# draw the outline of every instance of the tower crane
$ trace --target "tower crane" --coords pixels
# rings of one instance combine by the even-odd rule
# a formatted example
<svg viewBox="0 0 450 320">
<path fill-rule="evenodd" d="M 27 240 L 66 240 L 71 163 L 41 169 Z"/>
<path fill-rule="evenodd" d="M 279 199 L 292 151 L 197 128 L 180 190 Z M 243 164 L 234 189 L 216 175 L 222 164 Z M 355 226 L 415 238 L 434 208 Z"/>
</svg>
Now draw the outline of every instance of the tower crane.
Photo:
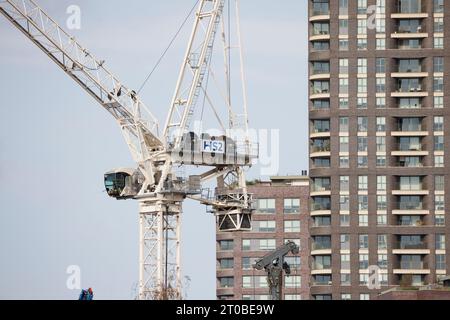
<svg viewBox="0 0 450 320">
<path fill-rule="evenodd" d="M 97 59 L 90 51 L 64 30 L 33 0 L 0 0 L 0 13 L 6 18 L 103 107 L 117 122 L 132 156 L 137 165 L 135 169 L 124 168 L 111 170 L 104 175 L 105 188 L 109 196 L 119 200 L 134 199 L 139 202 L 139 299 L 181 299 L 180 234 L 182 203 L 188 197 L 210 207 L 216 216 L 218 230 L 222 232 L 251 230 L 252 198 L 246 189 L 245 171 L 258 156 L 258 144 L 249 141 L 247 103 L 245 96 L 245 77 L 242 64 L 242 48 L 239 27 L 239 6 L 237 0 L 235 8 L 237 25 L 241 68 L 240 76 L 243 86 L 243 103 L 238 109 L 229 96 L 224 97 L 229 126 L 224 125 L 223 118 L 216 109 L 207 90 L 208 78 L 214 76 L 211 64 L 216 35 L 221 32 L 224 50 L 225 72 L 228 88 L 231 80 L 229 63 L 232 46 L 225 33 L 224 7 L 233 0 L 199 0 L 193 27 L 165 124 L 160 134 L 159 122 L 135 91 L 129 88 L 106 68 L 105 61 Z M 221 129 L 221 134 L 214 136 L 193 130 L 193 121 L 197 114 L 200 98 L 208 102 Z M 180 175 L 177 170 L 188 166 L 199 168 L 201 173 L 189 176 Z M 202 187 L 213 180 L 218 182 L 213 193 Z M 232 134 L 234 129 L 239 129 L 239 135 Z"/>
</svg>

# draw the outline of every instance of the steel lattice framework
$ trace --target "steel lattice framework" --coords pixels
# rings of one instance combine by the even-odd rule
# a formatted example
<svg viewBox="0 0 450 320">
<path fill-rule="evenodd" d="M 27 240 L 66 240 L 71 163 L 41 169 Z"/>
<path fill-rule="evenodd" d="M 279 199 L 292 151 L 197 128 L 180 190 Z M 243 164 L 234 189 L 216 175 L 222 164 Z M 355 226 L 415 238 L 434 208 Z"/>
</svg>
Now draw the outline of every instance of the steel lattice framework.
<svg viewBox="0 0 450 320">
<path fill-rule="evenodd" d="M 180 236 L 182 203 L 186 196 L 213 207 L 218 216 L 219 228 L 230 225 L 232 230 L 240 230 L 249 218 L 244 218 L 251 213 L 251 198 L 247 193 L 243 168 L 251 165 L 251 160 L 257 157 L 257 153 L 253 154 L 248 137 L 248 123 L 245 78 L 242 65 L 242 49 L 238 15 L 239 11 L 238 1 L 234 0 L 236 4 L 237 24 L 244 100 L 243 104 L 244 126 L 243 155 L 235 155 L 236 162 L 221 164 L 203 164 L 213 168 L 198 176 L 200 184 L 216 178 L 222 187 L 222 194 L 214 198 L 204 198 L 197 189 L 195 193 L 187 187 L 187 181 L 179 179 L 175 171 L 175 165 L 181 165 L 174 155 L 181 147 L 186 133 L 190 130 L 195 113 L 195 109 L 201 96 L 208 101 L 221 128 L 225 131 L 225 127 L 207 92 L 206 77 L 212 75 L 211 62 L 215 40 L 221 26 L 225 60 L 225 73 L 229 81 L 229 59 L 231 44 L 227 41 L 223 16 L 224 6 L 232 0 L 200 0 L 195 16 L 194 24 L 164 128 L 160 136 L 158 121 L 141 101 L 136 92 L 126 86 L 105 67 L 105 62 L 94 57 L 92 53 L 66 32 L 32 0 L 0 0 L 0 13 L 25 35 L 102 106 L 117 122 L 138 168 L 134 174 L 130 170 L 127 180 L 127 193 L 138 185 L 136 192 L 124 195 L 125 190 L 117 198 L 133 198 L 140 202 L 139 289 L 139 299 L 181 299 L 181 289 Z M 226 103 L 230 128 L 234 127 L 236 115 L 230 100 L 227 96 Z M 226 183 L 230 176 L 234 177 L 232 183 Z"/>
</svg>

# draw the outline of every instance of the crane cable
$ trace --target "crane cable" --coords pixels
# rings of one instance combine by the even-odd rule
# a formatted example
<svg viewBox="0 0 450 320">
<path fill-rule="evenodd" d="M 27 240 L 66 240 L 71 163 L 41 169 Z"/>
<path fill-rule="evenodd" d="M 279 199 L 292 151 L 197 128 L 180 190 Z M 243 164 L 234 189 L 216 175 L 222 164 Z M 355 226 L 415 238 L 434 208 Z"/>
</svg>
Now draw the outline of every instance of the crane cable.
<svg viewBox="0 0 450 320">
<path fill-rule="evenodd" d="M 189 12 L 188 14 L 175 34 L 172 38 L 168 45 L 159 58 L 151 71 L 148 75 L 143 83 L 137 92 L 139 94 L 148 82 L 153 74 L 161 63 L 164 58 L 171 47 L 179 35 L 190 17 L 200 1 L 201 0 L 196 0 L 195 4 Z"/>
</svg>

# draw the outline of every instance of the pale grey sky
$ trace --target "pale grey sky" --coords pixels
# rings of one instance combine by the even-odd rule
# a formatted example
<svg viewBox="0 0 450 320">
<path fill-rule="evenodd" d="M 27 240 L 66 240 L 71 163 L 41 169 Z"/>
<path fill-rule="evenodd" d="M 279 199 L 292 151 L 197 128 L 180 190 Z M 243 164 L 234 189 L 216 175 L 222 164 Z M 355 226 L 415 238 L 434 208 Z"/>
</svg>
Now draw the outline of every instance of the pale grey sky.
<svg viewBox="0 0 450 320">
<path fill-rule="evenodd" d="M 0 135 L 0 299 L 76 299 L 79 292 L 66 289 L 67 265 L 80 265 L 82 273 L 82 287 L 93 287 L 97 299 L 131 299 L 138 275 L 138 225 L 137 202 L 118 202 L 107 197 L 103 190 L 103 173 L 112 168 L 134 165 L 115 121 L 87 94 L 5 19 L 0 15 L 0 84 L 2 119 Z M 289 0 L 281 2 L 265 0 L 242 0 L 242 19 L 248 88 L 250 121 L 253 128 L 280 129 L 280 174 L 296 174 L 307 167 L 307 1 Z M 107 66 L 129 87 L 138 88 L 195 1 L 191 0 L 153 1 L 135 0 L 128 1 L 108 0 L 37 0 L 58 22 L 65 23 L 66 9 L 71 4 L 79 5 L 82 11 L 82 29 L 71 33 L 94 54 L 107 62 Z M 183 272 L 192 279 L 188 293 L 190 299 L 215 299 L 215 230 L 213 217 L 205 213 L 205 207 L 186 201 L 183 216 Z M 190 21 L 141 96 L 159 118 L 164 122 L 191 26 Z M 249 172 L 252 177 L 259 177 L 258 167 Z"/>
</svg>

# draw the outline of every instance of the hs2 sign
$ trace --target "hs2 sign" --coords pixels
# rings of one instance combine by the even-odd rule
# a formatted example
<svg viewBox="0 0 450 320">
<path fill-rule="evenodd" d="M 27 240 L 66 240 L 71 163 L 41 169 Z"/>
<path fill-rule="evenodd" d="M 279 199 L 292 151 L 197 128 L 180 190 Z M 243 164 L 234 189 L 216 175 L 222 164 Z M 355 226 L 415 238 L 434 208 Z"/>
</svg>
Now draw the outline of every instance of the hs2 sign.
<svg viewBox="0 0 450 320">
<path fill-rule="evenodd" d="M 202 140 L 202 152 L 209 153 L 225 154 L 225 145 L 224 141 L 208 140 Z"/>
</svg>

